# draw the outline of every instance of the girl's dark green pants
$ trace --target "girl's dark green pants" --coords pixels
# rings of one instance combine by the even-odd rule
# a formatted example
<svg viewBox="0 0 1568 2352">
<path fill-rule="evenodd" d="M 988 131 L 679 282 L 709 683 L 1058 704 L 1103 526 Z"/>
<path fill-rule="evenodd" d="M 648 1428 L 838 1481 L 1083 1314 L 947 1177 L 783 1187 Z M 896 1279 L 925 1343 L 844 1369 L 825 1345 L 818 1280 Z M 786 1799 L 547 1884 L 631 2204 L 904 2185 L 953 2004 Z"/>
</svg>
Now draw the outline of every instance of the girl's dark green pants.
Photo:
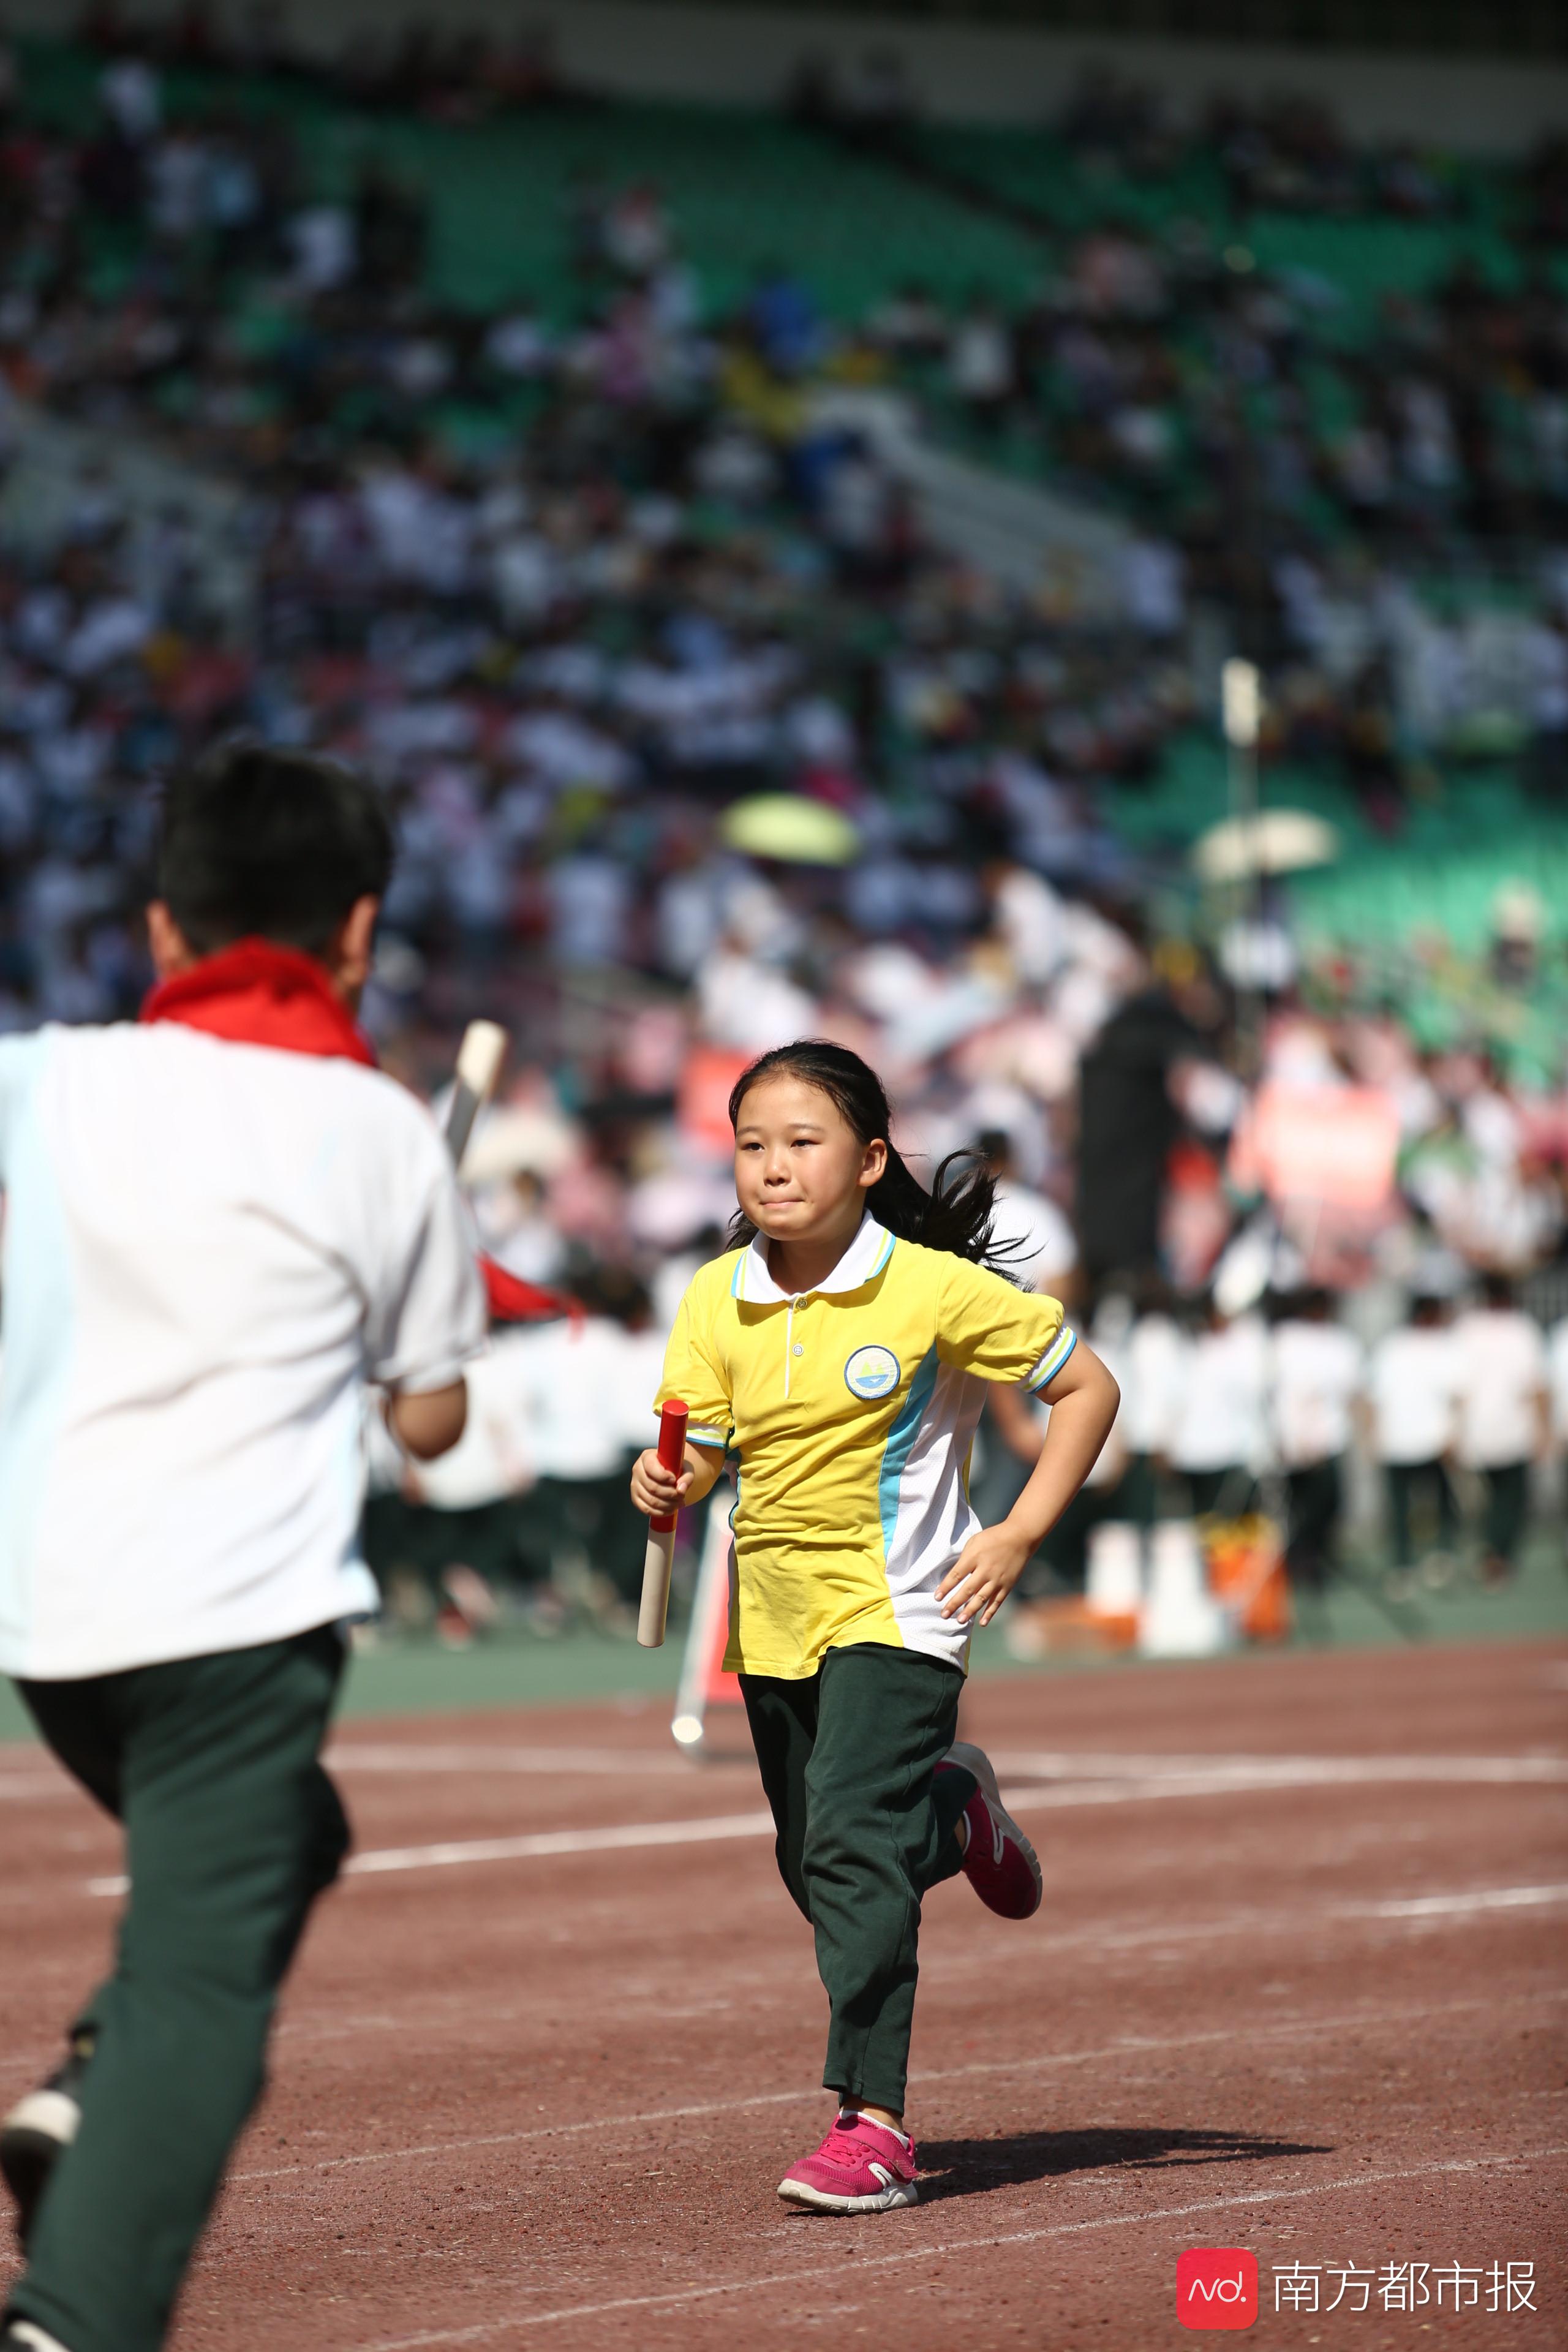
<svg viewBox="0 0 1568 2352">
<path fill-rule="evenodd" d="M 82 2088 L 79 2134 L 57 2163 L 36 2217 L 26 2270 L 11 2293 L 8 2314 L 34 2321 L 72 2352 L 153 2352 L 163 2342 L 179 2284 L 219 2188 L 227 2154 L 263 2088 L 265 2050 L 277 1994 L 314 1899 L 334 1879 L 348 1845 L 347 1820 L 319 1759 L 342 1669 L 342 1642 L 333 1627 L 269 1644 L 71 1682 L 24 1682 L 21 1692 L 47 1744 L 124 1827 L 130 1886 L 113 1971 L 78 2023 L 94 2045 Z"/>
<path fill-rule="evenodd" d="M 784 1883 L 815 1931 L 817 1965 L 831 2007 L 825 2086 L 901 2115 L 918 1969 L 918 1935 L 922 1895 L 962 1866 L 954 1827 L 975 1786 L 973 1775 L 957 1769 L 933 1780 L 934 1768 L 955 1739 L 962 1670 L 917 1653 L 872 1643 L 829 1650 L 816 1674 L 800 1681 L 742 1673 L 740 1678 L 762 1777 L 777 1831 L 775 1852 Z"/>
</svg>

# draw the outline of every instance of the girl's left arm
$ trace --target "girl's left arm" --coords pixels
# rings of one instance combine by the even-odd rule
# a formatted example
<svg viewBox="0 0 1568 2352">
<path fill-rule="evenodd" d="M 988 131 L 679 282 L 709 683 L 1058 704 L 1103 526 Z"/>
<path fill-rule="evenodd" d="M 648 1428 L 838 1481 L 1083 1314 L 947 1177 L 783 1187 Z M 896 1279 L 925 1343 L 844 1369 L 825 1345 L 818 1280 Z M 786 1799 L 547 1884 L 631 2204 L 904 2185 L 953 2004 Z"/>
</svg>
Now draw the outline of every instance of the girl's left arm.
<svg viewBox="0 0 1568 2352">
<path fill-rule="evenodd" d="M 943 1616 L 988 1624 L 1012 1590 L 1038 1544 L 1061 1517 L 1092 1469 L 1114 1422 L 1120 1400 L 1119 1386 L 1108 1369 L 1080 1339 L 1067 1362 L 1039 1394 L 1051 1410 L 1044 1443 L 1024 1489 L 1005 1520 L 974 1534 L 938 1590 Z"/>
</svg>

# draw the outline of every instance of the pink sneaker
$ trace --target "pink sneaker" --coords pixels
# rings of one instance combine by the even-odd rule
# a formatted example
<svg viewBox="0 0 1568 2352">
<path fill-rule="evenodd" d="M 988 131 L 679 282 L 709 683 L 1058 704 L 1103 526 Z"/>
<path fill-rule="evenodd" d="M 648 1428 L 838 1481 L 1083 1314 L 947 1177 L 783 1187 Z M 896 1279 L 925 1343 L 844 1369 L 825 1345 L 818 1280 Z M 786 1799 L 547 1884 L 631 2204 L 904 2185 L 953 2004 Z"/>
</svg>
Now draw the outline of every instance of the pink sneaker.
<svg viewBox="0 0 1568 2352">
<path fill-rule="evenodd" d="M 1043 1891 L 1040 1865 L 1032 1844 L 1002 1803 L 994 1770 L 984 1751 L 970 1743 L 957 1742 L 936 1769 L 960 1767 L 971 1773 L 979 1784 L 963 1814 L 970 1832 L 962 1868 L 983 1903 L 1004 1917 L 1022 1919 L 1032 1916 L 1041 1906 Z"/>
<path fill-rule="evenodd" d="M 918 2202 L 914 2144 L 900 2132 L 858 2114 L 841 2111 L 818 2150 L 794 2165 L 779 2185 L 777 2194 L 785 2200 L 819 2210 L 840 2213 L 880 2211 Z"/>
</svg>

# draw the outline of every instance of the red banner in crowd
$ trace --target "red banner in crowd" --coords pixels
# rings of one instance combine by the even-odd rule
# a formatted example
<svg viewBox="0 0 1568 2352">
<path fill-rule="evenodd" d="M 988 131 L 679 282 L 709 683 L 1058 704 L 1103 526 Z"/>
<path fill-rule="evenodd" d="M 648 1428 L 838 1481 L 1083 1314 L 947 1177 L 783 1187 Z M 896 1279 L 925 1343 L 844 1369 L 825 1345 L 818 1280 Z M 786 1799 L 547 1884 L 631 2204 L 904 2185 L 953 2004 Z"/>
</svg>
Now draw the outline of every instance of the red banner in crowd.
<svg viewBox="0 0 1568 2352">
<path fill-rule="evenodd" d="M 692 1140 L 719 1156 L 729 1156 L 733 1144 L 728 1112 L 729 1097 L 735 1083 L 753 1056 L 736 1049 L 700 1044 L 689 1053 L 681 1073 L 678 1099 L 678 1116 L 684 1133 Z"/>
<path fill-rule="evenodd" d="M 1393 1192 L 1400 1136 L 1397 1113 L 1391 1098 L 1373 1087 L 1306 1087 L 1278 1084 L 1265 1086 L 1235 1133 L 1229 1164 L 1230 1181 L 1241 1192 L 1264 1192 L 1273 1202 L 1309 1201 L 1368 1214 L 1384 1208 Z"/>
</svg>

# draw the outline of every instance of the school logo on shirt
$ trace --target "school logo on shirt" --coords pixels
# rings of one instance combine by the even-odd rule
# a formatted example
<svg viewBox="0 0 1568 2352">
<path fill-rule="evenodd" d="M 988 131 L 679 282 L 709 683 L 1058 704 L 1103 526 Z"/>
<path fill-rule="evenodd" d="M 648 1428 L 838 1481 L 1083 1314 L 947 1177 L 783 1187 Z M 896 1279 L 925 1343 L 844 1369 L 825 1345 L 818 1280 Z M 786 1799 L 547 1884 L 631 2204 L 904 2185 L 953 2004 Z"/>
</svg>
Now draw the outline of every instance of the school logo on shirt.
<svg viewBox="0 0 1568 2352">
<path fill-rule="evenodd" d="M 878 1345 L 868 1345 L 855 1349 L 846 1362 L 844 1375 L 847 1386 L 857 1398 L 874 1402 L 890 1393 L 898 1386 L 901 1370 L 899 1360 L 889 1349 Z"/>
</svg>

